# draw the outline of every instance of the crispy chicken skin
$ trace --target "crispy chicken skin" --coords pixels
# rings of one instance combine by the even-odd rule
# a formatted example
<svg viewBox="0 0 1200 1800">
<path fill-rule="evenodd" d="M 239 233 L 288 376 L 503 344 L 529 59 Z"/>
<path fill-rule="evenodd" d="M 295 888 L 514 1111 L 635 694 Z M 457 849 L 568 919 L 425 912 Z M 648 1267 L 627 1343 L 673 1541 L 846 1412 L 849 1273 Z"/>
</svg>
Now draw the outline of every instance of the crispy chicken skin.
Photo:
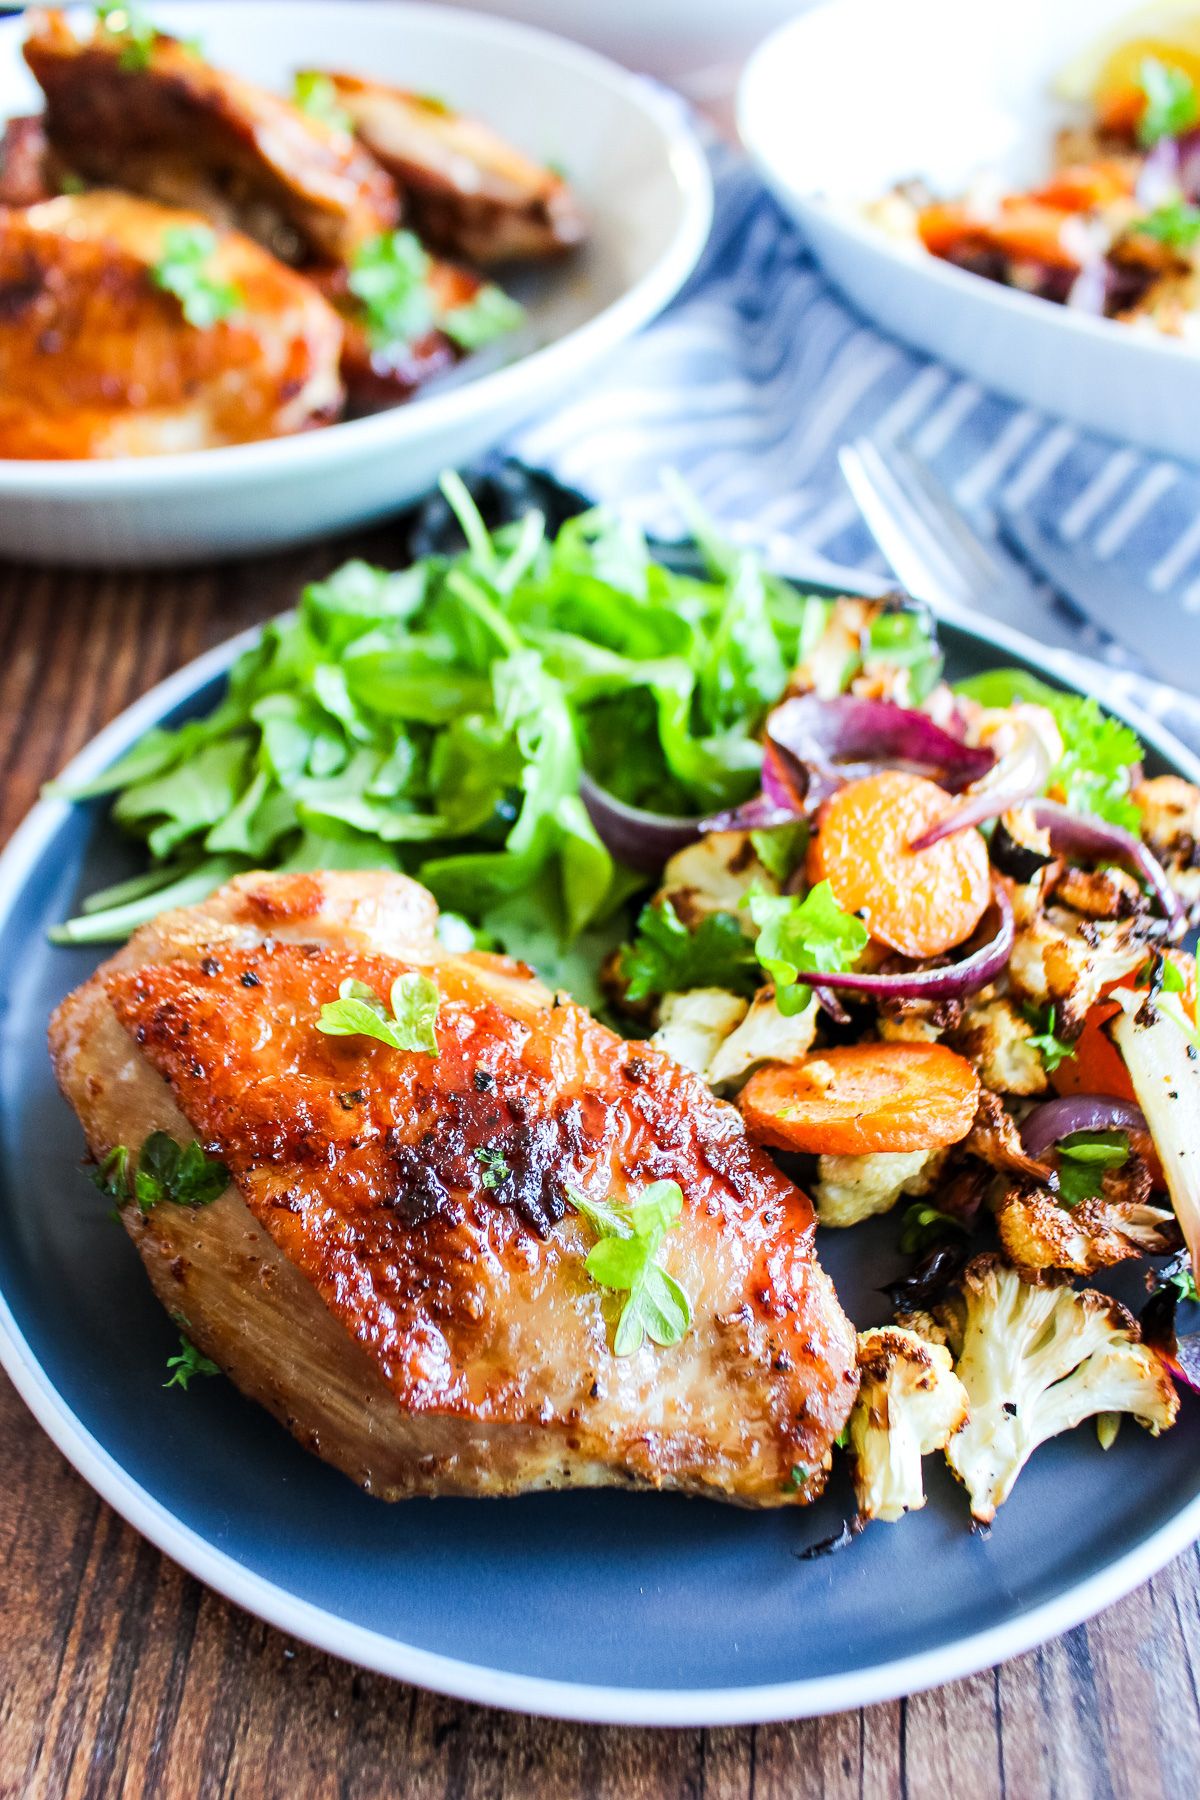
<svg viewBox="0 0 1200 1800">
<path fill-rule="evenodd" d="M 194 209 L 221 224 L 236 225 L 288 263 L 349 260 L 360 243 L 397 223 L 399 205 L 393 180 L 350 135 L 311 118 L 280 97 L 209 65 L 190 47 L 159 34 L 132 68 L 122 39 L 99 28 L 81 42 L 62 12 L 37 14 L 23 53 L 46 99 L 46 128 L 51 145 L 79 175 Z"/>
<path fill-rule="evenodd" d="M 39 116 L 10 117 L 0 135 L 0 206 L 26 207 L 54 197 L 63 191 L 63 178 L 68 173 L 59 166 L 46 138 L 43 119 Z"/>
<path fill-rule="evenodd" d="M 329 419 L 340 405 L 341 322 L 311 284 L 237 232 L 220 232 L 210 262 L 212 276 L 235 286 L 240 299 L 232 314 L 202 329 L 187 322 L 178 298 L 156 286 L 151 276 L 169 230 L 204 225 L 203 219 L 124 194 L 99 189 L 0 214 L 0 457 L 63 459 L 188 451 L 293 433 Z"/>
<path fill-rule="evenodd" d="M 240 876 L 203 906 L 159 917 L 58 1007 L 49 1034 L 56 1072 L 96 1158 L 162 1128 L 223 1158 L 234 1179 L 220 1199 L 198 1212 L 163 1202 L 144 1215 L 130 1203 L 122 1211 L 159 1295 L 202 1349 L 308 1445 L 369 1489 L 389 1497 L 613 1484 L 673 1488 L 752 1505 L 801 1503 L 815 1496 L 857 1389 L 855 1335 L 813 1253 L 813 1209 L 698 1079 L 648 1044 L 628 1044 L 508 959 L 442 952 L 431 897 L 406 878 L 376 873 Z M 615 1358 L 602 1295 L 582 1267 L 592 1237 L 565 1199 L 564 1184 L 620 1199 L 659 1178 L 680 1182 L 684 1214 L 663 1248 L 668 1267 L 690 1294 L 695 1320 L 681 1344 Z M 316 1031 L 320 1008 L 352 976 L 383 992 L 409 968 L 429 974 L 439 986 L 438 1057 Z M 489 1190 L 476 1148 L 500 1151 L 511 1175 Z"/>
<path fill-rule="evenodd" d="M 561 176 L 529 159 L 481 122 L 451 111 L 435 99 L 350 75 L 330 75 L 339 105 L 351 120 L 362 143 L 395 178 L 404 197 L 405 211 L 425 243 L 449 256 L 461 256 L 484 267 L 507 261 L 547 260 L 582 242 L 587 230 L 576 199 Z"/>
</svg>

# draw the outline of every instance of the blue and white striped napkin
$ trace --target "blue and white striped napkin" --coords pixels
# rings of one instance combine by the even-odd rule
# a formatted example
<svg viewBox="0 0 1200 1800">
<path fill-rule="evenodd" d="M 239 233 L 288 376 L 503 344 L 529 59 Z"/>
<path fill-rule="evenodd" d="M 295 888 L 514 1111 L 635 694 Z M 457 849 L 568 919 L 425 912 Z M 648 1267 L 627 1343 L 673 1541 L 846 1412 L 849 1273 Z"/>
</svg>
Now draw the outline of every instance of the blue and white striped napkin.
<svg viewBox="0 0 1200 1800">
<path fill-rule="evenodd" d="M 1148 628 L 1169 632 L 1175 608 L 1200 609 L 1200 470 L 1109 443 L 998 397 L 890 339 L 867 323 L 830 287 L 746 160 L 725 145 L 710 149 L 717 197 L 713 234 L 699 267 L 674 305 L 557 410 L 522 432 L 511 447 L 523 459 L 640 518 L 647 529 L 678 536 L 683 524 L 660 487 L 663 466 L 677 468 L 729 536 L 817 579 L 841 580 L 848 569 L 886 572 L 840 476 L 836 448 L 862 433 L 905 433 L 985 532 L 996 502 L 1027 508 L 1052 531 L 1129 570 L 1133 592 L 1144 589 L 1156 614 Z M 1048 659 L 1099 694 L 1130 699 L 1200 752 L 1200 703 L 1152 679 L 1130 654 L 1081 621 L 1077 650 L 1108 665 L 1103 676 L 1065 651 Z M 1181 684 L 1200 694 L 1200 669 L 1180 670 Z"/>
</svg>

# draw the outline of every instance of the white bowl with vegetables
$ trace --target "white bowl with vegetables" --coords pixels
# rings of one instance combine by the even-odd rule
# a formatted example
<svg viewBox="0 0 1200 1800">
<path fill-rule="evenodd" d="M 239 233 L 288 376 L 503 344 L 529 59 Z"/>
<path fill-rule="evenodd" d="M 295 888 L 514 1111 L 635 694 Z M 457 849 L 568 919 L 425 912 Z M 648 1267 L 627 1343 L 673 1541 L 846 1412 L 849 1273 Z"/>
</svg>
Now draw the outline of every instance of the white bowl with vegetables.
<svg viewBox="0 0 1200 1800">
<path fill-rule="evenodd" d="M 218 7 L 167 2 L 148 25 L 136 11 L 110 8 L 46 29 L 20 18 L 0 25 L 0 118 L 36 114 L 44 99 L 51 145 L 41 164 L 62 198 L 9 212 L 10 258 L 55 253 L 79 291 L 71 316 L 83 350 L 62 375 L 63 335 L 26 311 L 8 346 L 0 463 L 0 553 L 43 561 L 127 565 L 177 562 L 291 544 L 385 515 L 430 486 L 443 466 L 468 460 L 556 396 L 666 304 L 693 266 L 708 232 L 712 190 L 704 158 L 682 117 L 646 86 L 591 53 L 524 27 L 424 5 L 293 5 L 282 35 L 277 7 L 240 0 Z M 208 67 L 254 86 L 238 93 L 255 153 L 223 142 L 193 169 L 179 122 L 171 152 L 145 159 L 110 126 L 104 134 L 85 108 L 96 79 L 71 51 L 71 32 L 112 52 L 111 91 L 148 80 L 147 58 L 207 95 Z M 129 188 L 122 277 L 139 312 L 123 314 L 128 359 L 118 371 L 136 428 L 108 427 L 105 346 L 86 270 L 104 248 L 113 218 L 100 216 L 110 187 Z M 355 394 L 352 339 L 357 332 L 367 373 L 418 389 L 407 403 L 345 417 L 343 389 Z M 283 166 L 270 132 L 311 137 L 282 214 L 262 199 Z M 407 94 L 433 165 L 417 167 L 402 117 L 381 107 L 389 83 Z M 243 156 L 227 226 L 221 157 Z M 526 263 L 532 219 L 560 255 Z M 496 180 L 474 201 L 475 155 L 491 158 Z M 40 32 L 39 87 L 22 61 L 22 43 Z M 328 197 L 348 172 L 359 185 L 341 216 Z M 347 331 L 340 375 L 325 336 L 340 317 Z M 376 149 L 405 191 L 399 228 L 390 172 L 380 185 Z M 452 248 L 430 258 L 408 229 L 414 226 Z M 196 102 L 200 142 L 222 105 Z M 522 215 L 503 196 L 539 189 Z M 303 104 L 297 116 L 269 97 L 296 93 Z M 266 295 L 264 264 L 275 266 L 276 284 Z M 483 135 L 456 115 L 484 120 Z M 325 72 L 348 77 L 335 92 Z M 241 412 L 227 405 L 235 380 Z"/>
</svg>

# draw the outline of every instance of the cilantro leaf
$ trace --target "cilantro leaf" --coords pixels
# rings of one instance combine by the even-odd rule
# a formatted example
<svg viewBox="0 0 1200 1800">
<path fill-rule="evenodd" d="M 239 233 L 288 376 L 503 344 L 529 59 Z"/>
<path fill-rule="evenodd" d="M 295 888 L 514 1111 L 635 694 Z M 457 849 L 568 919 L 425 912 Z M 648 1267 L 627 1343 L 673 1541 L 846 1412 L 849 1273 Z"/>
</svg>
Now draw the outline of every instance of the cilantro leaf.
<svg viewBox="0 0 1200 1800">
<path fill-rule="evenodd" d="M 1057 1146 L 1059 1187 L 1059 1200 L 1070 1209 L 1086 1199 L 1101 1196 L 1103 1192 L 1103 1173 L 1106 1168 L 1120 1168 L 1128 1161 L 1129 1153 L 1128 1133 L 1118 1130 L 1076 1132 L 1060 1140 Z"/>
<path fill-rule="evenodd" d="M 669 898 L 641 910 L 634 942 L 623 948 L 620 968 L 627 985 L 627 999 L 632 1002 L 698 987 L 719 987 L 743 994 L 752 993 L 758 984 L 758 967 L 753 946 L 732 914 L 718 913 L 707 915 L 694 933 L 688 930 L 678 916 Z"/>
<path fill-rule="evenodd" d="M 526 309 L 494 283 L 485 283 L 471 300 L 441 313 L 438 322 L 442 330 L 459 348 L 467 352 L 474 351 L 515 330 L 524 321 Z"/>
<path fill-rule="evenodd" d="M 620 1358 L 636 1353 L 647 1337 L 662 1348 L 680 1343 L 692 1323 L 692 1308 L 686 1292 L 657 1259 L 667 1232 L 678 1224 L 684 1200 L 677 1182 L 662 1181 L 652 1184 L 630 1205 L 620 1206 L 608 1201 L 593 1201 L 572 1186 L 567 1191 L 571 1203 L 599 1237 L 587 1256 L 584 1269 L 602 1288 L 628 1295 L 618 1316 L 613 1342 L 613 1353 Z"/>
<path fill-rule="evenodd" d="M 1029 1002 L 1022 1007 L 1026 1020 L 1036 1029 L 1026 1042 L 1040 1054 L 1046 1072 L 1052 1075 L 1062 1062 L 1076 1056 L 1076 1046 L 1055 1035 L 1056 1005 L 1050 1004 L 1043 1015 L 1040 1008 Z"/>
<path fill-rule="evenodd" d="M 221 1374 L 219 1364 L 204 1356 L 181 1330 L 179 1335 L 180 1349 L 178 1353 L 167 1360 L 166 1368 L 172 1372 L 163 1384 L 164 1388 L 179 1387 L 186 1391 L 192 1378 L 197 1375 L 212 1376 Z"/>
<path fill-rule="evenodd" d="M 750 894 L 746 903 L 759 932 L 754 953 L 774 984 L 777 1008 L 787 1017 L 802 1011 L 811 998 L 811 988 L 798 979 L 804 973 L 838 972 L 854 968 L 870 936 L 861 920 L 840 908 L 828 881 L 821 881 L 804 898 Z"/>
<path fill-rule="evenodd" d="M 1173 248 L 1188 249 L 1200 241 L 1200 208 L 1177 198 L 1158 207 L 1143 217 L 1134 221 L 1128 229 L 1133 233 L 1151 238 Z"/>
<path fill-rule="evenodd" d="M 1181 68 L 1166 64 L 1154 57 L 1147 57 L 1142 62 L 1137 81 L 1145 98 L 1145 104 L 1138 128 L 1139 141 L 1145 147 L 1151 147 L 1162 139 L 1178 137 L 1200 122 L 1200 101 L 1195 84 Z"/>
<path fill-rule="evenodd" d="M 485 1167 L 481 1178 L 483 1188 L 493 1190 L 510 1178 L 511 1172 L 502 1152 L 486 1146 L 480 1146 L 475 1149 L 473 1153 L 475 1159 Z"/>
<path fill-rule="evenodd" d="M 1129 796 L 1133 771 L 1143 758 L 1142 744 L 1127 726 L 1105 714 L 1092 697 L 1069 694 L 1017 669 L 994 670 L 959 683 L 956 689 L 988 707 L 1008 707 L 1018 700 L 1041 705 L 1053 714 L 1064 744 L 1064 754 L 1047 779 L 1048 792 L 1060 791 L 1065 804 L 1138 833 L 1141 815 Z"/>
<path fill-rule="evenodd" d="M 313 70 L 301 70 L 296 73 L 294 80 L 293 103 L 307 115 L 337 130 L 353 134 L 354 124 L 352 116 L 340 105 L 335 84 L 327 74 Z"/>
<path fill-rule="evenodd" d="M 387 1005 L 371 987 L 351 977 L 340 983 L 338 1001 L 323 1004 L 316 1029 L 332 1036 L 367 1036 L 401 1051 L 422 1051 L 435 1056 L 440 1053 L 435 1029 L 440 1000 L 439 990 L 432 980 L 412 970 L 394 980 Z"/>
<path fill-rule="evenodd" d="M 397 229 L 366 240 L 355 250 L 348 278 L 349 291 L 361 302 L 366 329 L 372 345 L 377 349 L 406 344 L 432 330 L 435 322 L 435 311 L 428 279 L 431 267 L 430 258 L 413 232 Z"/>
<path fill-rule="evenodd" d="M 210 265 L 218 246 L 216 234 L 206 226 L 174 226 L 163 233 L 159 258 L 149 272 L 154 285 L 178 298 L 185 320 L 198 329 L 206 329 L 230 315 L 242 304 L 243 295 L 237 286 L 214 275 Z"/>
</svg>

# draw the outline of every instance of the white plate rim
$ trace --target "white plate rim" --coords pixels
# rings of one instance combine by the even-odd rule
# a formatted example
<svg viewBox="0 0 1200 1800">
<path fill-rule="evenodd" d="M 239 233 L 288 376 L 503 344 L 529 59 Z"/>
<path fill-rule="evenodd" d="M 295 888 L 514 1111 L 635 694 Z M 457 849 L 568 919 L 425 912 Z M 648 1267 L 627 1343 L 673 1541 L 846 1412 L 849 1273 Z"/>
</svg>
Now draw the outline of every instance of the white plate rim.
<svg viewBox="0 0 1200 1800">
<path fill-rule="evenodd" d="M 352 1623 L 254 1573 L 181 1522 L 123 1469 L 63 1399 L 41 1366 L 0 1291 L 0 1363 L 40 1425 L 75 1469 L 130 1525 L 191 1574 L 236 1604 L 303 1642 L 378 1673 L 477 1704 L 581 1722 L 648 1727 L 696 1727 L 770 1722 L 816 1716 L 889 1701 L 977 1673 L 1068 1631 L 1128 1594 L 1200 1537 L 1200 1494 L 1134 1548 L 1058 1595 L 1011 1620 L 927 1652 L 840 1674 L 746 1687 L 637 1689 L 524 1676 L 427 1651 Z M 100 772 L 151 725 L 228 667 L 262 630 L 256 625 L 204 653 L 150 689 L 101 730 L 69 763 L 59 779 L 81 782 Z M 18 901 L 29 869 L 71 809 L 68 801 L 48 797 L 37 802 L 0 855 L 0 923 Z M 1119 708 L 1132 726 L 1190 779 L 1200 783 L 1200 760 L 1137 705 L 1122 699 Z M 993 621 L 950 621 L 988 646 L 1047 668 L 1045 655 L 1032 640 Z M 844 571 L 847 591 L 877 589 L 877 580 Z M 822 586 L 838 582 L 837 569 L 822 574 Z M 1069 679 L 1048 668 L 1053 680 Z"/>
<path fill-rule="evenodd" d="M 247 477 L 269 479 L 359 460 L 373 450 L 393 452 L 416 438 L 471 425 L 477 416 L 501 408 L 527 386 L 540 393 L 615 347 L 661 311 L 691 273 L 709 236 L 713 213 L 713 185 L 707 159 L 683 109 L 649 79 L 635 75 L 600 54 L 540 28 L 462 8 L 448 8 L 416 0 L 338 0 L 348 20 L 356 11 L 378 22 L 390 14 L 468 31 L 484 40 L 525 46 L 623 97 L 655 125 L 679 192 L 682 212 L 674 235 L 645 273 L 591 317 L 550 342 L 476 377 L 412 403 L 289 437 L 154 457 L 62 462 L 0 458 L 0 499 L 33 495 L 42 500 L 90 500 L 179 489 L 194 492 Z M 28 24 L 24 12 L 0 22 L 0 57 L 17 50 Z M 328 0 L 288 0 L 289 16 L 327 14 Z M 71 18 L 89 16 L 89 8 L 71 7 Z M 169 25 L 172 8 L 167 3 L 159 13 Z"/>
</svg>

